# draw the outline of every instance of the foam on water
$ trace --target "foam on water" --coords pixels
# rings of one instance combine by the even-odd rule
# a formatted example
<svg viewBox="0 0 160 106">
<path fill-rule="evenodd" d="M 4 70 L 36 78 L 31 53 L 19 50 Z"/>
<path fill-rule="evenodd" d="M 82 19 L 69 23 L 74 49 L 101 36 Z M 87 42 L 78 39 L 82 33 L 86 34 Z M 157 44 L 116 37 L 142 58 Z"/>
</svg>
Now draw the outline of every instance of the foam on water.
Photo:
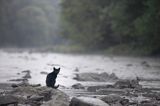
<svg viewBox="0 0 160 106">
<path fill-rule="evenodd" d="M 26 70 L 30 70 L 32 78 L 29 82 L 35 84 L 39 83 L 43 85 L 45 85 L 45 81 L 46 75 L 40 74 L 40 72 L 44 71 L 49 73 L 50 72 L 51 72 L 54 66 L 61 67 L 61 70 L 59 75 L 57 79 L 57 84 L 59 84 L 68 87 L 78 82 L 72 79 L 74 77 L 76 73 L 91 72 L 102 73 L 100 72 L 114 73 L 120 78 L 135 78 L 136 76 L 145 78 L 147 79 L 160 78 L 160 74 L 158 74 L 160 69 L 160 61 L 159 59 L 149 58 L 143 58 L 121 57 L 113 57 L 98 55 L 75 55 L 69 54 L 47 53 L 31 53 L 27 52 L 17 53 L 11 53 L 5 52 L 1 50 L 0 53 L 0 73 L 1 71 L 0 78 L 0 83 L 9 82 L 8 80 L 22 77 L 21 71 Z M 144 61 L 145 61 L 151 65 L 151 67 L 147 67 L 140 64 Z M 151 86 L 159 86 L 160 88 L 160 83 L 158 82 L 154 82 L 154 85 L 152 82 Z M 84 82 L 84 84 L 88 84 L 91 82 Z M 76 68 L 78 68 L 78 72 L 75 71 Z M 92 82 L 91 84 L 97 84 L 93 82 Z M 132 65 L 127 65 L 127 64 L 131 64 Z M 18 74 L 16 73 L 20 73 L 20 75 Z"/>
</svg>

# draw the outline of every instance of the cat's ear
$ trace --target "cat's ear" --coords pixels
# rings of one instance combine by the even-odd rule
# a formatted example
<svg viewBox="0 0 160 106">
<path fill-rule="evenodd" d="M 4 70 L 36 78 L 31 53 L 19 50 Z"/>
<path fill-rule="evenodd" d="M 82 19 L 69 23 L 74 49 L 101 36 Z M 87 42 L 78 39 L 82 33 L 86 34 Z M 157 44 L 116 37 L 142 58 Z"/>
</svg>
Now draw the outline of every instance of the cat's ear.
<svg viewBox="0 0 160 106">
<path fill-rule="evenodd" d="M 60 71 L 60 68 L 57 69 Z"/>
<path fill-rule="evenodd" d="M 56 70 L 55 66 L 54 68 L 53 66 L 53 70 Z"/>
</svg>

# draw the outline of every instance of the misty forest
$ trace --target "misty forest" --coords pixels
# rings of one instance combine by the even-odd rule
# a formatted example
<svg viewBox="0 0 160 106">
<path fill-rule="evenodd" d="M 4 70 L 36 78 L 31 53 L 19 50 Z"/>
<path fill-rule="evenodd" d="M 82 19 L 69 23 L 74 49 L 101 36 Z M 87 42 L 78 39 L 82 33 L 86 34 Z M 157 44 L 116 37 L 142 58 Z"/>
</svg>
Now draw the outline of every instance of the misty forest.
<svg viewBox="0 0 160 106">
<path fill-rule="evenodd" d="M 0 106 L 84 106 L 160 106 L 160 23 L 160 0 L 0 0 L 0 85 Z"/>
<path fill-rule="evenodd" d="M 102 51 L 106 53 L 124 54 L 157 55 L 160 53 L 160 39 L 159 35 L 160 21 L 160 0 L 135 0 L 131 1 L 127 0 L 123 0 L 119 1 L 115 0 L 91 0 L 62 0 L 61 2 L 57 0 L 39 0 L 37 3 L 37 0 L 31 0 L 27 1 L 15 0 L 11 1 L 1 0 L 0 16 L 0 43 L 1 47 L 47 47 L 45 46 L 53 47 L 56 45 L 67 45 L 76 46 L 77 50 L 96 51 Z"/>
</svg>

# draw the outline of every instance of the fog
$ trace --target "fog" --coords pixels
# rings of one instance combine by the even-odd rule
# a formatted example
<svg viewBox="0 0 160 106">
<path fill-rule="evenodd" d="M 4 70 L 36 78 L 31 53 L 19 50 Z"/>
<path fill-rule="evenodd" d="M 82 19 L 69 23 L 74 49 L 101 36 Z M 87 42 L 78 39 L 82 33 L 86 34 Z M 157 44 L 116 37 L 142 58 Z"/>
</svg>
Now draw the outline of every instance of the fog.
<svg viewBox="0 0 160 106">
<path fill-rule="evenodd" d="M 0 21 L 0 46 L 3 47 L 39 47 L 58 44 L 62 42 L 60 34 L 59 22 L 60 14 L 59 0 L 15 0 L 11 1 L 1 0 L 0 3 L 0 16 L 1 14 Z"/>
<path fill-rule="evenodd" d="M 126 55 L 131 55 L 152 56 L 159 55 L 160 51 L 159 34 L 159 14 L 159 6 L 156 5 L 158 1 L 157 0 L 153 1 L 136 1 L 130 2 L 126 0 L 122 2 L 116 1 L 104 0 L 100 1 L 96 0 L 92 1 L 88 0 L 87 1 L 69 0 L 70 1 L 64 0 L 16 0 L 12 1 L 0 0 L 0 47 L 3 48 L 9 47 L 20 48 L 48 48 L 49 51 L 72 52 L 78 52 L 76 53 L 84 52 L 84 53 L 88 52 L 93 53 L 95 52 L 107 54 Z"/>
<path fill-rule="evenodd" d="M 160 0 L 0 0 L 0 83 L 0 105 L 6 106 L 8 104 L 16 103 L 20 106 L 80 106 L 84 105 L 88 106 L 91 104 L 98 106 L 154 106 L 160 106 L 160 57 L 160 29 Z M 100 101 L 103 105 L 99 105 Z M 94 101 L 92 104 L 90 100 Z M 12 99 L 16 98 L 16 101 Z"/>
</svg>

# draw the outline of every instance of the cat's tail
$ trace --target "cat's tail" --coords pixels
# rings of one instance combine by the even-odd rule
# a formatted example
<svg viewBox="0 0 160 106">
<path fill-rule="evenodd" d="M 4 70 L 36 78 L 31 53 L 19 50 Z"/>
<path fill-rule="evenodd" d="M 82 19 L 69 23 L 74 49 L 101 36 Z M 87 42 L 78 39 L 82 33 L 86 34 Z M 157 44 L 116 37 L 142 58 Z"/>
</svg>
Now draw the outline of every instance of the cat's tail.
<svg viewBox="0 0 160 106">
<path fill-rule="evenodd" d="M 53 87 L 53 88 L 57 89 L 59 87 L 59 83 L 58 85 Z"/>
</svg>

